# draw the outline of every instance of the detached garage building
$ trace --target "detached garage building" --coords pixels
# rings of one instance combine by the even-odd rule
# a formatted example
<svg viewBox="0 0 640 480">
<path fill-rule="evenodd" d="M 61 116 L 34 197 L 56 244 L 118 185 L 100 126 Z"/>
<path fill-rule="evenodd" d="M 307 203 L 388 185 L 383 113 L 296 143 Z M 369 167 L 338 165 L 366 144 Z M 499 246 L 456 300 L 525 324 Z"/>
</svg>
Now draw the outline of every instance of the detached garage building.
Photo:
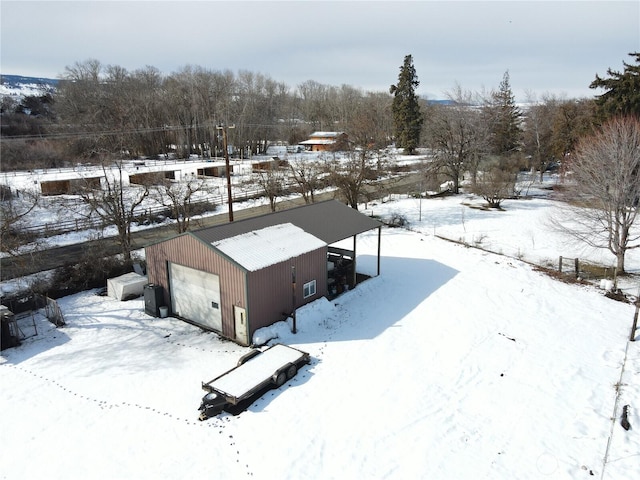
<svg viewBox="0 0 640 480">
<path fill-rule="evenodd" d="M 357 283 L 355 252 L 357 234 L 377 228 L 379 243 L 381 223 L 335 200 L 330 200 L 187 233 L 146 247 L 147 274 L 149 282 L 161 288 L 164 301 L 172 315 L 218 333 L 243 345 L 249 345 L 256 330 L 287 318 L 295 309 L 318 298 L 336 293 L 336 286 L 351 288 Z M 353 250 L 339 249 L 330 245 L 353 236 Z M 378 275 L 379 271 L 379 247 L 378 243 Z"/>
</svg>

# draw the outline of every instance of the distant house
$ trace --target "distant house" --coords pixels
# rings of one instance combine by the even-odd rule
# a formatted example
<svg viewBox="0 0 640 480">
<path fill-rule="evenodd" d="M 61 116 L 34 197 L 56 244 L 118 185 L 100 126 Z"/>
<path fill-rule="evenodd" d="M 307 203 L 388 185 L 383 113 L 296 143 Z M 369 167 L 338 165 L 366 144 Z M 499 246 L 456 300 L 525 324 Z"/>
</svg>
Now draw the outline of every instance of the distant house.
<svg viewBox="0 0 640 480">
<path fill-rule="evenodd" d="M 262 160 L 258 162 L 252 162 L 252 172 L 268 171 L 281 168 L 285 168 L 288 166 L 288 162 L 285 160 L 283 160 L 276 156 L 275 156 L 268 160 Z"/>
<path fill-rule="evenodd" d="M 348 136 L 342 132 L 321 132 L 315 132 L 310 135 L 308 140 L 303 141 L 298 144 L 306 150 L 314 152 L 331 151 L 336 151 L 345 150 L 348 143 Z"/>
<path fill-rule="evenodd" d="M 377 228 L 379 242 L 381 223 L 335 200 L 329 200 L 190 232 L 145 247 L 148 282 L 160 291 L 161 300 L 173 316 L 220 334 L 242 345 L 250 345 L 256 330 L 287 318 L 297 308 L 324 296 L 331 297 L 352 288 L 366 276 L 356 274 L 356 235 Z M 353 249 L 338 248 L 330 244 L 353 237 Z"/>
</svg>

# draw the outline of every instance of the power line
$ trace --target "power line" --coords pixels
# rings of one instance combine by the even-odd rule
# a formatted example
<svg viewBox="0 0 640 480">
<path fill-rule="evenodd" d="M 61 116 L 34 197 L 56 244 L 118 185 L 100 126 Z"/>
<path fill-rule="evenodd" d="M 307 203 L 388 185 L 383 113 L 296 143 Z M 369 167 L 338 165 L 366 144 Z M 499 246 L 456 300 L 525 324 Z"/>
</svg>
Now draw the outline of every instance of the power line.
<svg viewBox="0 0 640 480">
<path fill-rule="evenodd" d="M 212 122 L 207 122 L 195 125 L 169 125 L 121 130 L 105 130 L 57 133 L 34 134 L 9 136 L 3 135 L 0 138 L 3 141 L 34 140 L 40 139 L 43 140 L 51 140 L 75 138 L 89 138 L 107 136 L 127 135 L 178 131 L 208 128 L 215 128 L 220 124 Z M 248 127 L 267 127 L 274 128 L 284 126 L 281 124 L 246 123 L 241 126 Z"/>
</svg>

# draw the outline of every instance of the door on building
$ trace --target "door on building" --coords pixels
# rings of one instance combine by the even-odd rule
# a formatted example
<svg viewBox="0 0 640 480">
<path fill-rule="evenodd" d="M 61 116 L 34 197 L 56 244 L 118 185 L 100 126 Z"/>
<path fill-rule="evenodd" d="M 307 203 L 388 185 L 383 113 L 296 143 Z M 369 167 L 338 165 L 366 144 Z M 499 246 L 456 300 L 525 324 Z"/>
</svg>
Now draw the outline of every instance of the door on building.
<svg viewBox="0 0 640 480">
<path fill-rule="evenodd" d="M 220 300 L 220 287 L 218 275 L 176 264 L 170 262 L 170 287 L 172 311 L 176 315 L 189 320 L 204 327 L 218 331 L 222 331 L 222 320 Z"/>
<path fill-rule="evenodd" d="M 236 340 L 240 343 L 247 345 L 249 344 L 248 339 L 248 325 L 246 317 L 246 309 L 236 306 L 234 306 L 235 332 Z"/>
</svg>

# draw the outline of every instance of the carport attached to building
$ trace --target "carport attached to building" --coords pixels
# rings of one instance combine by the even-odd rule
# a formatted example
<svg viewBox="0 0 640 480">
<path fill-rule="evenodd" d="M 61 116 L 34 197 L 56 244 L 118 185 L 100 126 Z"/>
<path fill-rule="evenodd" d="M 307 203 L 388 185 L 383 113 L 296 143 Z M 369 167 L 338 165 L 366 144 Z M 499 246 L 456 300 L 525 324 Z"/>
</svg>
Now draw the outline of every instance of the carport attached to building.
<svg viewBox="0 0 640 480">
<path fill-rule="evenodd" d="M 380 223 L 336 201 L 327 201 L 192 232 L 146 247 L 147 271 L 151 283 L 163 286 L 165 299 L 174 315 L 247 345 L 256 329 L 286 318 L 293 310 L 328 293 L 328 244 L 353 236 L 353 251 L 331 249 L 333 259 L 337 251 L 353 263 L 353 280 L 348 283 L 354 286 L 356 277 L 355 256 L 356 234 L 378 227 L 380 236 Z"/>
</svg>

